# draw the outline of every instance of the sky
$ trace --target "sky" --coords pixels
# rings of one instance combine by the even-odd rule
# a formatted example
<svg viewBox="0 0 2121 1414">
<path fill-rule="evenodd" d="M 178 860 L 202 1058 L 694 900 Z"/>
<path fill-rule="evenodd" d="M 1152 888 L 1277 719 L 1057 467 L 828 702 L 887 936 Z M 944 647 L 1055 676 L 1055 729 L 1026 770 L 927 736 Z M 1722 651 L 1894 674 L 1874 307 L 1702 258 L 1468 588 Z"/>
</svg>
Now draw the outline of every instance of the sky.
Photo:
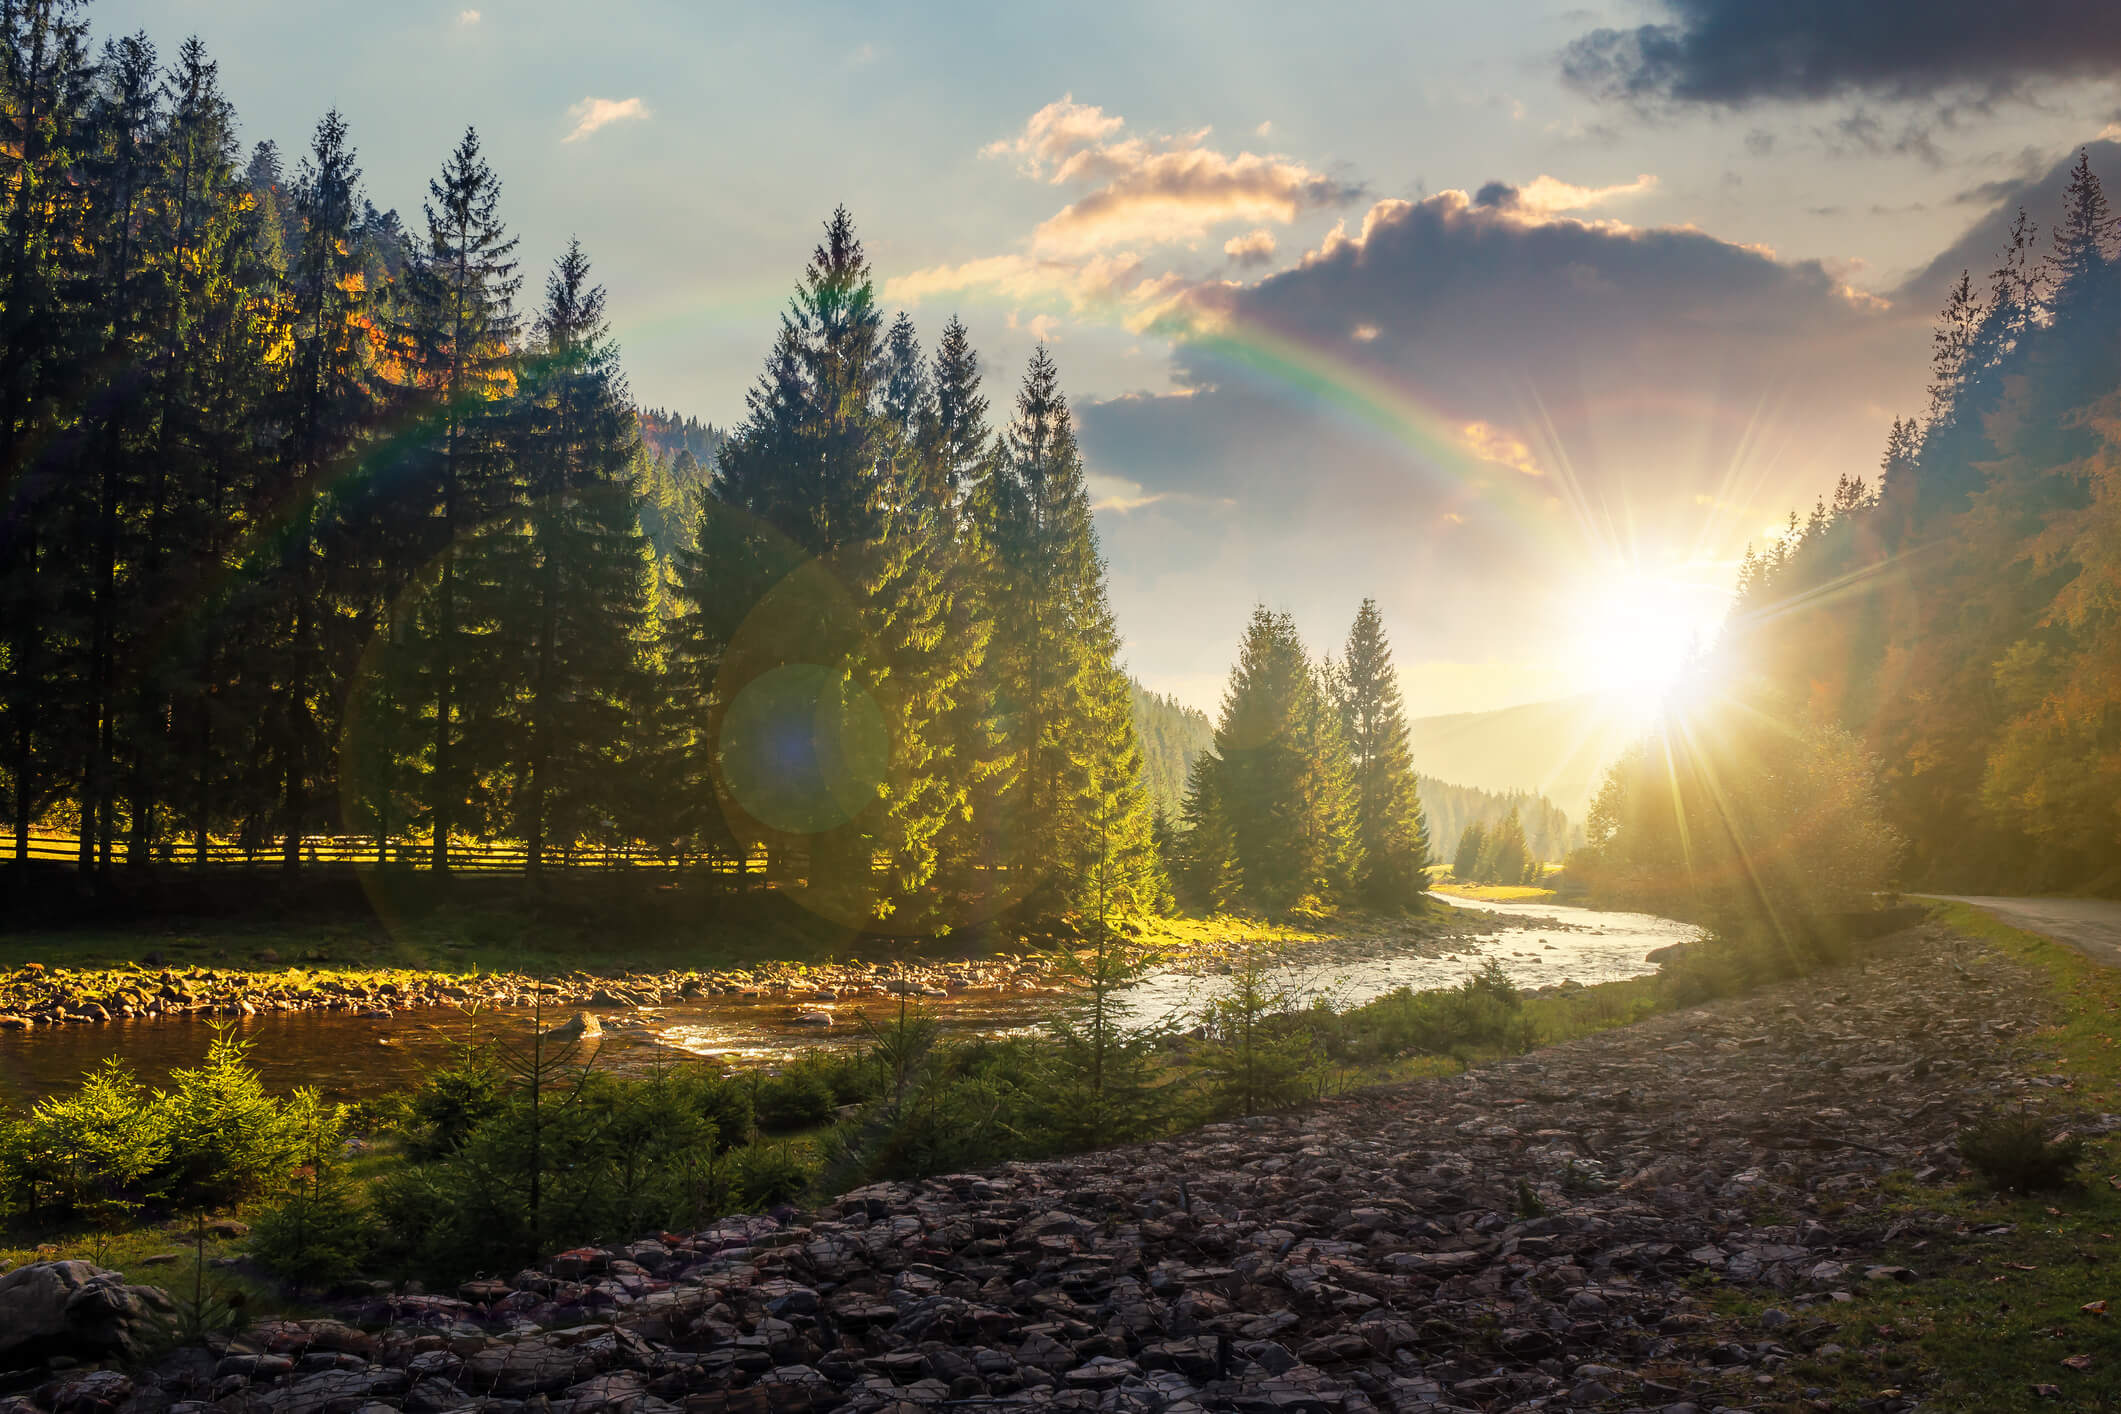
<svg viewBox="0 0 2121 1414">
<path fill-rule="evenodd" d="M 722 5 L 538 0 L 99 0 L 89 11 L 100 34 L 143 29 L 168 53 L 194 33 L 217 59 L 247 142 L 272 138 L 293 163 L 327 107 L 347 117 L 372 200 L 416 224 L 427 181 L 467 124 L 478 128 L 527 263 L 543 265 L 577 235 L 597 266 L 637 400 L 726 425 L 740 418 L 791 287 L 833 206 L 852 210 L 890 306 L 906 308 L 929 339 L 954 312 L 970 326 L 999 415 L 1037 342 L 1051 346 L 1078 416 L 1128 666 L 1147 683 L 1212 711 L 1253 605 L 1290 611 L 1318 651 L 1336 649 L 1364 596 L 1380 602 L 1414 715 L 1485 709 L 1592 690 L 1624 690 L 1715 630 L 1742 552 L 1848 475 L 1872 476 L 1891 419 L 1922 410 L 1931 318 L 1961 267 L 1981 278 L 2021 202 L 2045 228 L 2078 147 L 2121 180 L 2121 6 L 2087 0 L 1664 0 L 1584 6 L 1568 3 Z"/>
</svg>

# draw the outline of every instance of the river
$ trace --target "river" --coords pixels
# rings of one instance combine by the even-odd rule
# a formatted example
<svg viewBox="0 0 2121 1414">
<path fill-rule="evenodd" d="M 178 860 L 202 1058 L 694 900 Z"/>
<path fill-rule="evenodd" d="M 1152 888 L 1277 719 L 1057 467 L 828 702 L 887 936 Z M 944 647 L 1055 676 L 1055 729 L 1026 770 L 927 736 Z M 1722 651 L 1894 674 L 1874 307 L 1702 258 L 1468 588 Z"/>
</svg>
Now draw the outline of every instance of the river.
<svg viewBox="0 0 2121 1414">
<path fill-rule="evenodd" d="M 1648 952 L 1698 935 L 1692 926 L 1646 915 L 1541 903 L 1489 904 L 1455 897 L 1445 900 L 1457 907 L 1507 915 L 1513 924 L 1492 933 L 1380 950 L 1375 943 L 1308 946 L 1285 955 L 1271 970 L 1275 986 L 1325 994 L 1338 1005 L 1358 1004 L 1399 987 L 1450 987 L 1495 959 L 1518 985 L 1532 989 L 1571 980 L 1586 984 L 1652 973 Z M 409 1086 L 469 1043 L 488 1036 L 523 1037 L 530 1027 L 528 1011 L 503 1009 L 475 1015 L 429 1007 L 378 1020 L 342 1011 L 273 1013 L 241 1020 L 241 1034 L 252 1040 L 251 1061 L 275 1091 L 311 1084 L 330 1097 L 352 1100 Z M 770 1064 L 806 1048 L 860 1044 L 862 1013 L 882 1017 L 896 1008 L 895 999 L 843 1000 L 832 1007 L 830 1027 L 801 1024 L 798 1012 L 814 1009 L 785 1000 L 716 998 L 633 1013 L 605 1013 L 597 1061 L 622 1072 L 686 1057 L 713 1057 L 730 1064 Z M 125 1020 L 0 1033 L 0 1100 L 19 1105 L 67 1088 L 109 1056 L 122 1056 L 149 1084 L 164 1084 L 171 1069 L 198 1063 L 212 1037 L 204 1020 Z M 1035 1024 L 1047 997 L 1020 992 L 966 991 L 930 1004 L 951 1034 L 1005 1033 Z M 1129 990 L 1138 1016 L 1148 1019 L 1195 1009 L 1222 983 L 1218 977 L 1175 967 L 1152 974 Z"/>
</svg>

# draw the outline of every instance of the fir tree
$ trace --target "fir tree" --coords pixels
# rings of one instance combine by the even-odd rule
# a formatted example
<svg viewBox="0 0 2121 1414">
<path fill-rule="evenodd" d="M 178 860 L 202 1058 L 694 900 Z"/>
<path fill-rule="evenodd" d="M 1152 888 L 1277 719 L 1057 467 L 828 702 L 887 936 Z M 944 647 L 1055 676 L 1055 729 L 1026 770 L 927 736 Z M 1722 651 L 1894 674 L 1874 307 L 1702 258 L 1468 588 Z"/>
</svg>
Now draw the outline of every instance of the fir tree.
<svg viewBox="0 0 2121 1414">
<path fill-rule="evenodd" d="M 1391 652 L 1375 602 L 1365 598 L 1351 629 L 1339 675 L 1339 706 L 1349 752 L 1355 791 L 1357 835 L 1362 851 L 1360 894 L 1372 908 L 1403 909 L 1416 905 L 1427 890 L 1428 835 L 1411 760 L 1409 734 Z"/>
<path fill-rule="evenodd" d="M 1215 745 L 1216 805 L 1224 816 L 1243 899 L 1269 914 L 1348 899 L 1363 863 L 1348 752 L 1338 717 L 1290 617 L 1256 607 L 1224 697 Z"/>
<path fill-rule="evenodd" d="M 552 836 L 565 844 L 623 813 L 615 788 L 623 776 L 646 765 L 621 755 L 639 699 L 648 592 L 648 561 L 637 515 L 633 477 L 637 439 L 615 348 L 609 339 L 603 288 L 590 283 L 588 260 L 573 241 L 550 275 L 515 407 L 512 448 L 527 492 L 529 536 L 508 600 L 521 611 L 522 621 L 505 635 L 529 660 L 508 677 L 528 683 L 519 733 L 522 763 L 514 813 L 534 882 L 541 876 Z"/>
<path fill-rule="evenodd" d="M 1108 604 L 1080 451 L 1053 359 L 1041 345 L 1028 367 L 995 476 L 992 517 L 995 564 L 995 691 L 1003 712 L 1010 789 L 998 827 L 1001 855 L 1030 914 L 1057 914 L 1077 906 L 1075 872 L 1093 855 L 1093 822 L 1104 817 L 1103 844 L 1112 853 L 1112 892 L 1129 906 L 1151 905 L 1164 891 L 1149 832 L 1150 821 L 1124 675 L 1116 668 L 1117 633 Z"/>
<path fill-rule="evenodd" d="M 468 545 L 481 527 L 506 516 L 515 493 L 497 412 L 512 379 L 516 322 L 512 303 L 520 284 L 513 256 L 516 246 L 498 217 L 499 183 L 482 156 L 476 132 L 468 129 L 429 187 L 425 239 L 413 249 L 407 271 L 407 311 L 401 325 L 405 382 L 428 426 L 410 452 L 411 476 L 433 508 L 425 520 L 430 539 L 413 547 L 422 577 L 431 583 L 415 623 L 431 712 L 431 747 L 425 791 L 433 868 L 448 869 L 451 832 L 466 813 L 480 773 L 476 743 L 492 734 L 466 728 L 465 717 L 491 719 L 499 709 L 488 693 L 467 704 L 460 697 L 496 680 L 489 666 L 468 659 L 498 608 L 492 597 L 494 583 Z"/>
</svg>

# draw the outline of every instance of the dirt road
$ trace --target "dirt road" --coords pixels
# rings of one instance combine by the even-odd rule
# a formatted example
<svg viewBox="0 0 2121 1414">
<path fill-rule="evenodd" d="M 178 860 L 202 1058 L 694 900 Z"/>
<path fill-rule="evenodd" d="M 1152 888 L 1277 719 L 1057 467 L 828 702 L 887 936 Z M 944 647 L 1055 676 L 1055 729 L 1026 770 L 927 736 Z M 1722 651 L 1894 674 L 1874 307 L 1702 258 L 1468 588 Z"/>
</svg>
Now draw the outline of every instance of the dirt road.
<svg viewBox="0 0 2121 1414">
<path fill-rule="evenodd" d="M 2077 898 L 2021 898 L 1974 896 L 1930 896 L 1978 907 L 2010 925 L 2039 934 L 2074 947 L 2107 966 L 2121 967 L 2121 901 Z"/>
</svg>

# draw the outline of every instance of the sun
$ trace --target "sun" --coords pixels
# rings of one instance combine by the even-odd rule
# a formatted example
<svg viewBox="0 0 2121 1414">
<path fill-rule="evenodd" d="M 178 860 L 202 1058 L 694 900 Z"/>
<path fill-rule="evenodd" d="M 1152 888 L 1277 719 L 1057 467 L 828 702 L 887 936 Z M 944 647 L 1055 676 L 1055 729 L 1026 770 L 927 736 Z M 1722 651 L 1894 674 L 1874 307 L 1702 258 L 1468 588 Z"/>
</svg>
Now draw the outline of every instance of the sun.
<svg viewBox="0 0 2121 1414">
<path fill-rule="evenodd" d="M 1713 644 L 1730 602 L 1728 589 L 1681 574 L 1653 574 L 1625 569 L 1595 578 L 1571 599 L 1573 656 L 1578 677 L 1604 700 L 1612 714 L 1632 722 L 1647 722 L 1666 706 L 1670 693 L 1690 663 L 1699 661 Z"/>
</svg>

